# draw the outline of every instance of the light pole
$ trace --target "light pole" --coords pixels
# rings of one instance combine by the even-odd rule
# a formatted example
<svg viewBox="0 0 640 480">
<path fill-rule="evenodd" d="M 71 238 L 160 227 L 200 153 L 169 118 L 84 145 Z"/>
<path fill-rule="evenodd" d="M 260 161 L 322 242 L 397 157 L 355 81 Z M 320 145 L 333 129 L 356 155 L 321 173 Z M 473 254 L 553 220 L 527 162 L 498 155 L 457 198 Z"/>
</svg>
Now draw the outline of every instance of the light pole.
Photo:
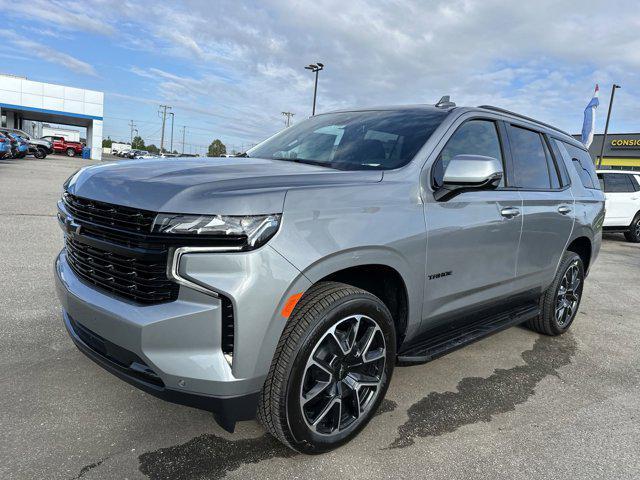
<svg viewBox="0 0 640 480">
<path fill-rule="evenodd" d="M 315 115 L 316 103 L 317 90 L 318 80 L 318 72 L 324 68 L 324 64 L 316 61 L 316 64 L 311 64 L 303 68 L 310 70 L 315 73 L 315 81 L 314 88 L 313 103 L 312 116 Z"/>
<path fill-rule="evenodd" d="M 171 133 L 170 148 L 170 152 L 173 153 L 173 149 L 174 125 L 174 113 L 172 112 L 170 112 L 171 118 Z"/>
<path fill-rule="evenodd" d="M 601 168 L 606 140 L 607 136 L 609 123 L 615 92 L 616 89 L 621 88 L 621 86 L 613 83 L 608 110 L 605 127 L 604 134 L 602 139 L 602 143 L 601 147 L 600 154 L 598 161 L 598 168 Z"/>
<path fill-rule="evenodd" d="M 160 147 L 160 155 L 164 154 L 163 153 L 164 147 L 164 135 L 167 112 L 167 109 L 171 110 L 173 108 L 170 106 L 164 105 L 160 105 L 160 112 L 162 116 L 162 129 Z"/>
</svg>

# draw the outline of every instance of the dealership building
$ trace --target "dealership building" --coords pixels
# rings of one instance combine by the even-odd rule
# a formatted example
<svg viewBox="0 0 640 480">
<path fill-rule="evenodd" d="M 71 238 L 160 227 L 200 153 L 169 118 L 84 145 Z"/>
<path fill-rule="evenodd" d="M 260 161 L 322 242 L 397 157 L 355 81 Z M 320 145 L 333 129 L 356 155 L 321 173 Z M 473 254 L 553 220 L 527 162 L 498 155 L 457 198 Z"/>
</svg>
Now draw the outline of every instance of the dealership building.
<svg viewBox="0 0 640 480">
<path fill-rule="evenodd" d="M 636 170 L 640 171 L 640 133 L 630 133 L 626 134 L 607 134 L 602 163 L 602 168 L 624 170 Z M 589 153 L 597 165 L 601 150 L 603 139 L 603 135 L 599 134 L 594 136 L 593 141 L 589 149 Z"/>
<path fill-rule="evenodd" d="M 35 131 L 30 125 L 44 123 L 80 127 L 86 128 L 86 145 L 91 148 L 91 159 L 100 160 L 102 153 L 103 109 L 104 96 L 103 92 L 81 89 L 68 86 L 38 82 L 22 77 L 0 74 L 0 119 L 2 127 L 22 129 L 31 134 Z"/>
</svg>

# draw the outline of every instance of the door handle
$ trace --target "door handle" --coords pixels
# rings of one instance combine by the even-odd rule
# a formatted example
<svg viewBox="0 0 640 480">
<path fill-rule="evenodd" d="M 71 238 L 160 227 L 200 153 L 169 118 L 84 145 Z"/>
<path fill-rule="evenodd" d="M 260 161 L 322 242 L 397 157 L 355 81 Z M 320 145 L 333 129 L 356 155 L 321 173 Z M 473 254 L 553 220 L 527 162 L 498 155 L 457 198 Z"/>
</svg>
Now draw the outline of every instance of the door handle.
<svg viewBox="0 0 640 480">
<path fill-rule="evenodd" d="M 520 214 L 520 210 L 516 208 L 512 207 L 505 207 L 500 212 L 502 216 L 508 218 L 512 218 L 517 216 Z"/>
<path fill-rule="evenodd" d="M 563 205 L 558 207 L 557 211 L 561 214 L 565 215 L 571 212 L 573 210 L 567 206 L 566 206 Z"/>
</svg>

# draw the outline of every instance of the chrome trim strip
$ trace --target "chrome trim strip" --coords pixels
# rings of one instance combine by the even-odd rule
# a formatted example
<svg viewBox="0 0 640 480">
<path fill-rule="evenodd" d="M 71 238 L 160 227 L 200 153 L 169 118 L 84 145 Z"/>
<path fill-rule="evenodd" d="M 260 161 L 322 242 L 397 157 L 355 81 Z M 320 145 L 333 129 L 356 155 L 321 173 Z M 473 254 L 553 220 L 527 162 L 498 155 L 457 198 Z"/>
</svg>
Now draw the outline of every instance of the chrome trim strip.
<svg viewBox="0 0 640 480">
<path fill-rule="evenodd" d="M 167 274 L 169 278 L 179 284 L 214 297 L 219 298 L 221 294 L 209 287 L 205 286 L 183 277 L 179 273 L 179 267 L 181 256 L 185 254 L 196 253 L 233 252 L 239 251 L 244 247 L 240 246 L 232 246 L 230 247 L 181 247 L 173 249 L 170 253 L 170 260 L 168 264 Z"/>
</svg>

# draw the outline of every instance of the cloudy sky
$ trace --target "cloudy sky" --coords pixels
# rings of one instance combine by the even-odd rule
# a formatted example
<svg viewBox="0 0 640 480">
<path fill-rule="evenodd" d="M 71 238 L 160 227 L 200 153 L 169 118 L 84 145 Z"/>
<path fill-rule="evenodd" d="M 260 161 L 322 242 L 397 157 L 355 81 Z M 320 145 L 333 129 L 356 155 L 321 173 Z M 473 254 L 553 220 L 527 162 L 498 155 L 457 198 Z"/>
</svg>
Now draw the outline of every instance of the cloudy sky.
<svg viewBox="0 0 640 480">
<path fill-rule="evenodd" d="M 500 1 L 496 0 L 350 1 L 251 1 L 199 0 L 172 3 L 156 1 L 67 0 L 15 2 L 0 0 L 5 21 L 0 38 L 0 71 L 45 81 L 105 91 L 105 134 L 115 139 L 129 137 L 128 121 L 133 119 L 147 143 L 159 143 L 160 121 L 156 112 L 160 103 L 174 106 L 177 144 L 181 125 L 187 125 L 187 143 L 197 148 L 217 137 L 238 148 L 260 140 L 283 127 L 282 111 L 295 112 L 294 123 L 310 115 L 313 86 L 312 74 L 302 67 L 318 60 L 327 66 L 320 74 L 318 110 L 397 103 L 432 103 L 445 93 L 460 105 L 493 104 L 533 116 L 575 133 L 581 129 L 582 113 L 598 81 L 603 105 L 597 114 L 597 131 L 602 132 L 611 83 L 620 83 L 610 129 L 615 132 L 640 132 L 640 10 L 634 1 Z"/>
</svg>

